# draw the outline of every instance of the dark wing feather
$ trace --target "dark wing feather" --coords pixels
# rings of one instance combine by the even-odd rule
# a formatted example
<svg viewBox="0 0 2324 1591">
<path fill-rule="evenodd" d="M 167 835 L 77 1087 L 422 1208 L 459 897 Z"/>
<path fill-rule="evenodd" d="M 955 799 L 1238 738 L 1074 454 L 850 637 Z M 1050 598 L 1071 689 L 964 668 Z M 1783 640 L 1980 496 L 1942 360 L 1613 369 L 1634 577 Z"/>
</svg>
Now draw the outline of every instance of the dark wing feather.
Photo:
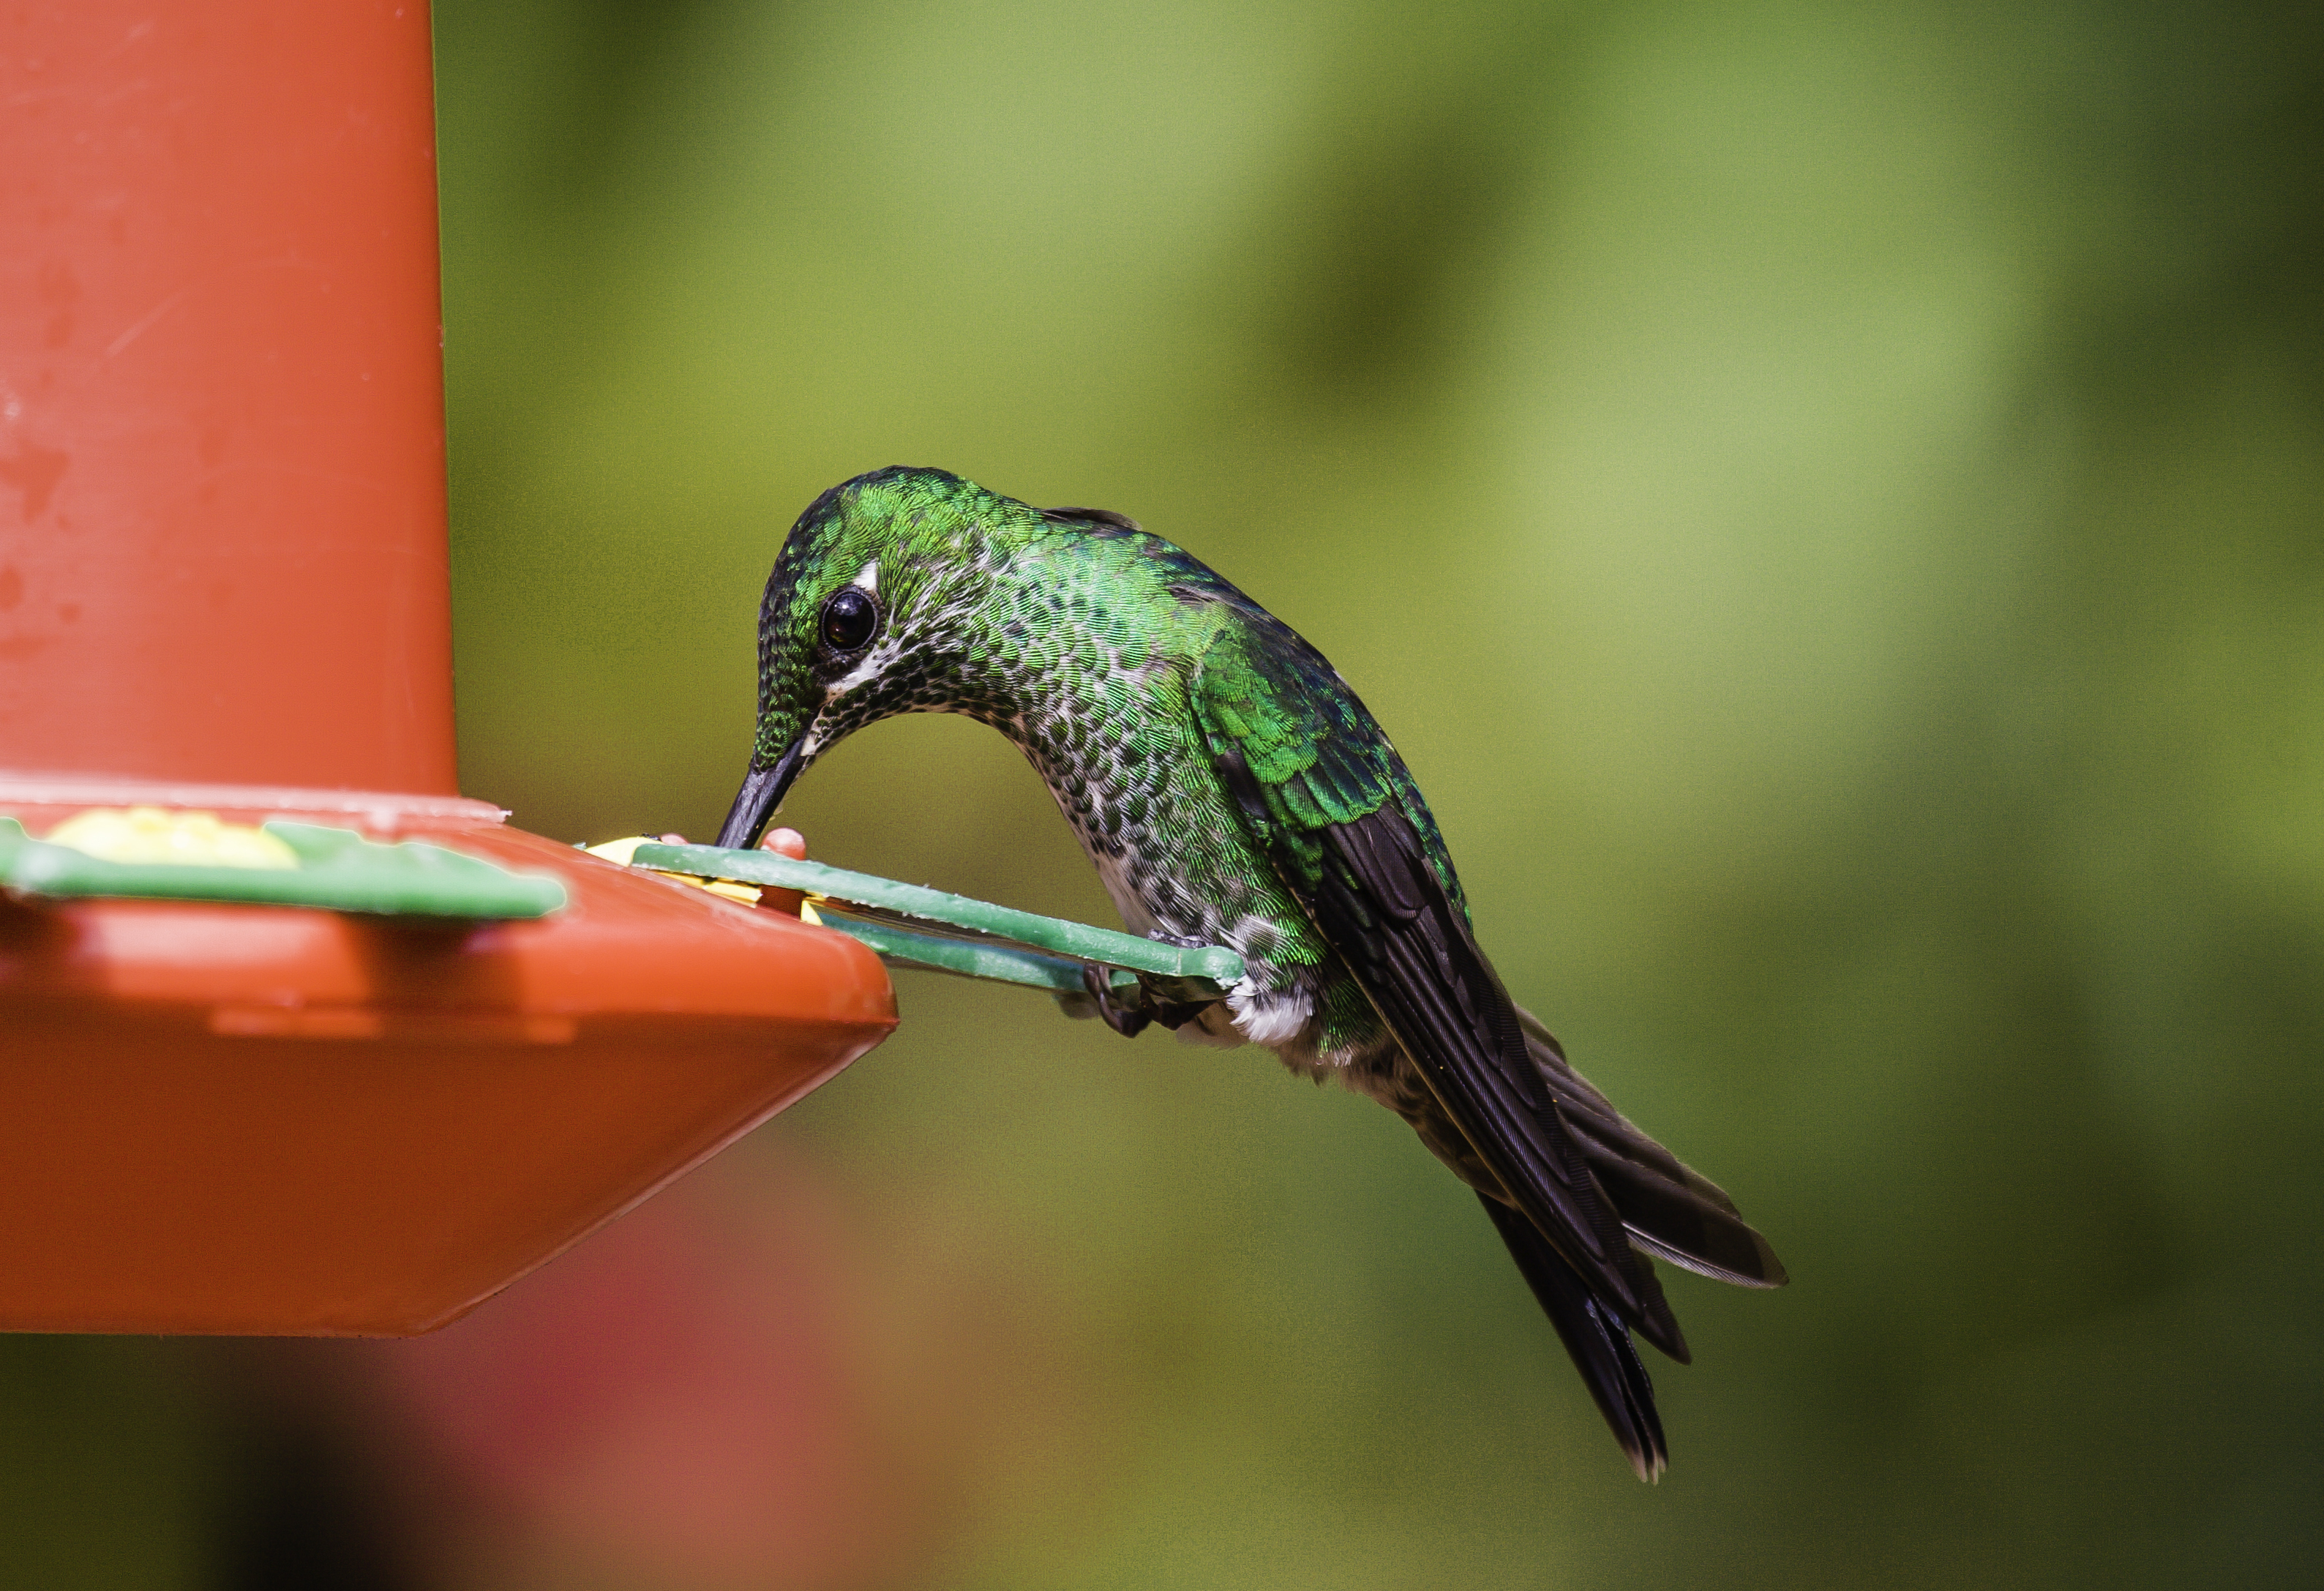
<svg viewBox="0 0 2324 1591">
<path fill-rule="evenodd" d="M 1591 1394 L 1641 1480 L 1655 1482 L 1667 1466 L 1667 1447 L 1655 1405 L 1651 1380 L 1620 1320 L 1600 1305 L 1580 1277 L 1521 1213 L 1481 1193 L 1477 1195 L 1584 1381 Z"/>
<path fill-rule="evenodd" d="M 1554 1037 L 1512 1003 L 1474 938 L 1460 885 L 1424 800 L 1362 705 L 1314 649 L 1222 581 L 1190 577 L 1174 595 L 1236 609 L 1205 653 L 1192 694 L 1217 769 L 1259 844 L 1413 1064 L 1451 1128 L 1423 1125 L 1432 1142 L 1465 1142 L 1474 1159 L 1462 1165 L 1638 1474 L 1651 1480 L 1667 1459 L 1650 1383 L 1628 1337 L 1633 1329 L 1683 1363 L 1689 1353 L 1644 1251 L 1711 1277 L 1751 1286 L 1781 1285 L 1784 1270 L 1723 1192 L 1639 1131 L 1568 1065 Z"/>
<path fill-rule="evenodd" d="M 1601 1300 L 1663 1350 L 1683 1362 L 1688 1351 L 1648 1263 L 1636 1253 L 1532 1058 L 1516 1010 L 1471 932 L 1465 905 L 1422 799 L 1363 706 L 1311 645 L 1238 594 L 1209 597 L 1240 609 L 1206 651 L 1194 694 L 1218 770 L 1287 887 L 1299 898 L 1495 1183 Z"/>
<path fill-rule="evenodd" d="M 1532 1058 L 1514 1006 L 1425 854 L 1416 830 L 1397 805 L 1384 804 L 1375 811 L 1323 830 L 1323 866 L 1309 908 L 1318 927 L 1344 960 L 1435 1096 L 1513 1203 L 1622 1319 L 1682 1364 L 1691 1355 L 1650 1267 L 1634 1253 L 1622 1223 Z"/>
</svg>

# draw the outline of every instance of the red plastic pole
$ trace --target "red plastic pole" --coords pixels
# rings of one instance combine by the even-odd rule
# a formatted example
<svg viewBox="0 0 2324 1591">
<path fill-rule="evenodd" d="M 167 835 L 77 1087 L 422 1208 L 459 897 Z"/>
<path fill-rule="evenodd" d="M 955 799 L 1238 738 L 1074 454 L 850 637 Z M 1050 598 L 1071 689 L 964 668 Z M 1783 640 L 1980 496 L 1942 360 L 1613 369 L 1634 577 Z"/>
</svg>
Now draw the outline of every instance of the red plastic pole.
<svg viewBox="0 0 2324 1591">
<path fill-rule="evenodd" d="M 434 793 L 455 791 L 429 35 L 423 0 L 239 0 L 234 5 L 39 0 L 0 8 L 0 765 L 19 770 Z"/>
</svg>

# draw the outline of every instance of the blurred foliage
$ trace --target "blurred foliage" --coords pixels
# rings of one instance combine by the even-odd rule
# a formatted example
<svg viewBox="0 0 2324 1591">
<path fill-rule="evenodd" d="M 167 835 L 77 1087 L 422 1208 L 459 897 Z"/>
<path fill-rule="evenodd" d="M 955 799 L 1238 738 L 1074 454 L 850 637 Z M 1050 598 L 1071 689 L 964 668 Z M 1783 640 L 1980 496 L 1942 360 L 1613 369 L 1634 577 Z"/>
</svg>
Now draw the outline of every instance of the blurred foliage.
<svg viewBox="0 0 2324 1591">
<path fill-rule="evenodd" d="M 748 754 L 755 595 L 788 522 L 824 486 L 884 463 L 937 464 L 1034 503 L 1097 503 L 1183 541 L 1314 640 L 1366 696 L 1433 798 L 1506 978 L 1631 1115 L 1733 1191 L 1799 1279 L 1774 1297 L 1674 1281 L 1698 1364 L 1660 1375 L 1675 1468 L 1655 1491 L 1631 1480 L 1473 1203 L 1385 1113 L 1233 1055 L 1123 1041 L 1009 992 L 908 980 L 898 1037 L 768 1131 L 832 1164 L 896 1252 L 970 1253 L 1045 1316 L 1056 1376 L 985 1429 L 931 1583 L 964 1586 L 2220 1586 L 2305 1581 L 2324 1548 L 2324 1361 L 2314 1256 L 2324 1105 L 2324 144 L 2317 14 L 2289 5 L 1336 4 L 988 5 L 439 0 L 438 24 L 463 776 L 533 829 L 576 839 L 716 824 Z M 825 859 L 1103 922 L 1111 911 L 1034 777 L 996 735 L 953 719 L 872 729 L 818 766 L 787 808 Z M 146 1520 L 190 1504 L 150 1440 L 104 1486 L 150 1489 Z M 19 1343 L 0 1397 L 60 1382 Z M 65 1446 L 103 1443 L 111 1389 Z"/>
</svg>

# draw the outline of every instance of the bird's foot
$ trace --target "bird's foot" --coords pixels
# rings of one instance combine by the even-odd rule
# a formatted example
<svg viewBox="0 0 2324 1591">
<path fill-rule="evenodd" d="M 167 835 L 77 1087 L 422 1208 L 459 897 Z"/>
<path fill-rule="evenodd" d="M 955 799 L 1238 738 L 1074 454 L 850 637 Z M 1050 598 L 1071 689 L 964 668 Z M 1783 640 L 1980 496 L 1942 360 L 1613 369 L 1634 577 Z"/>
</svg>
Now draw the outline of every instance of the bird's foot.
<svg viewBox="0 0 2324 1591">
<path fill-rule="evenodd" d="M 1152 1022 L 1175 1031 L 1195 1017 L 1209 1002 L 1186 1002 L 1172 999 L 1155 988 L 1142 973 L 1134 985 L 1115 986 L 1111 968 L 1091 965 L 1083 970 L 1084 987 L 1096 1013 L 1114 1031 L 1133 1038 Z"/>
<path fill-rule="evenodd" d="M 1135 1037 L 1149 1024 L 1152 1017 L 1139 1008 L 1139 997 L 1145 994 L 1142 985 L 1122 994 L 1112 989 L 1111 968 L 1093 965 L 1084 967 L 1083 983 L 1097 1013 L 1112 1030 L 1125 1037 Z"/>
</svg>

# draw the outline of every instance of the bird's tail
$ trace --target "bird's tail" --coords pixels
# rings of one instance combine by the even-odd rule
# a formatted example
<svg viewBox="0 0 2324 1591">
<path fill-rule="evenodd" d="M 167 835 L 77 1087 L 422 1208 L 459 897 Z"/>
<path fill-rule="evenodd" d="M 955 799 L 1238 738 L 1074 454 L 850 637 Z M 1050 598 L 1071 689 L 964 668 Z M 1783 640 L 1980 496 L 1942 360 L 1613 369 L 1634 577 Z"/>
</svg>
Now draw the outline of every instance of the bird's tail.
<svg viewBox="0 0 2324 1591">
<path fill-rule="evenodd" d="M 1656 1481 L 1667 1465 L 1666 1440 L 1657 1414 L 1651 1381 L 1622 1321 L 1594 1298 L 1581 1277 L 1521 1212 L 1481 1192 L 1479 1197 L 1524 1276 L 1561 1338 L 1593 1398 L 1641 1481 Z"/>
<path fill-rule="evenodd" d="M 1765 1239 L 1744 1221 L 1727 1193 L 1683 1163 L 1620 1115 L 1597 1089 L 1571 1068 L 1555 1039 L 1529 1013 L 1517 1010 L 1529 1053 L 1555 1100 L 1592 1174 L 1618 1215 L 1635 1247 L 1683 1268 L 1719 1281 L 1753 1288 L 1775 1288 L 1788 1281 L 1787 1272 Z"/>
</svg>

